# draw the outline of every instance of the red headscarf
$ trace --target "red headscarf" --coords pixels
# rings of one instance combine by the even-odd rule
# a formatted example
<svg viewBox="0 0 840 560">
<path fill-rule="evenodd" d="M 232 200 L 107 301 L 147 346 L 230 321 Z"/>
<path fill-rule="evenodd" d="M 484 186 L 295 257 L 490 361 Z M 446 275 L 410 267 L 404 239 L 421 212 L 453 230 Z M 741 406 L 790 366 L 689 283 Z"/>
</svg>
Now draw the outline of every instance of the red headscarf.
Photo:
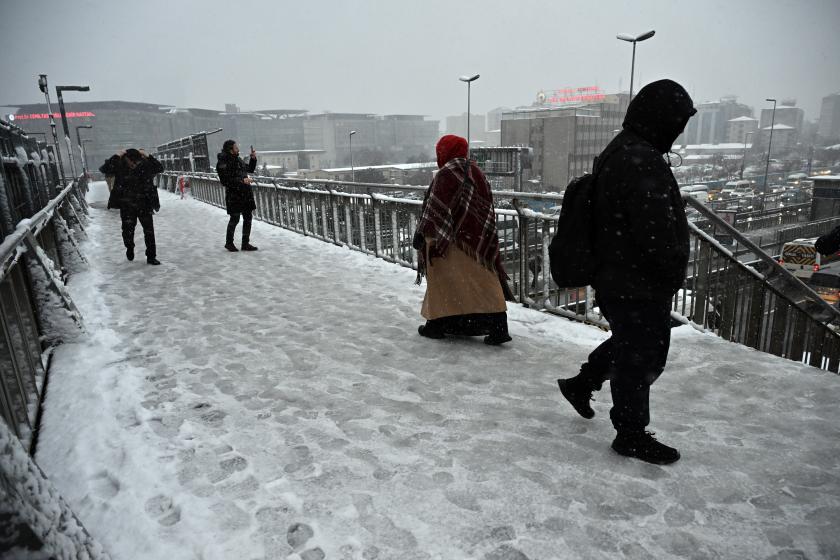
<svg viewBox="0 0 840 560">
<path fill-rule="evenodd" d="M 456 158 L 467 158 L 468 152 L 468 144 L 465 138 L 454 135 L 444 135 L 438 142 L 436 146 L 437 164 L 440 169 L 450 160 Z"/>
</svg>

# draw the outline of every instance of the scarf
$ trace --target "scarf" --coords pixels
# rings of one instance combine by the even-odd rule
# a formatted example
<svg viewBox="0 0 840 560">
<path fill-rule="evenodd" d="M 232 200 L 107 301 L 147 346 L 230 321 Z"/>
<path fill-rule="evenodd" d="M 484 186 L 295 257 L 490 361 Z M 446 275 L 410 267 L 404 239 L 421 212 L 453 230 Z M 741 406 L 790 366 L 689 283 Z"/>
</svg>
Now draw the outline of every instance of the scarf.
<svg viewBox="0 0 840 560">
<path fill-rule="evenodd" d="M 425 238 L 434 238 L 434 247 L 418 252 L 418 273 L 416 283 L 420 284 L 432 257 L 445 257 L 452 242 L 467 254 L 477 260 L 481 265 L 507 279 L 501 263 L 492 194 L 488 183 L 479 169 L 464 158 L 455 158 L 448 161 L 438 172 L 425 195 L 417 230 Z"/>
</svg>

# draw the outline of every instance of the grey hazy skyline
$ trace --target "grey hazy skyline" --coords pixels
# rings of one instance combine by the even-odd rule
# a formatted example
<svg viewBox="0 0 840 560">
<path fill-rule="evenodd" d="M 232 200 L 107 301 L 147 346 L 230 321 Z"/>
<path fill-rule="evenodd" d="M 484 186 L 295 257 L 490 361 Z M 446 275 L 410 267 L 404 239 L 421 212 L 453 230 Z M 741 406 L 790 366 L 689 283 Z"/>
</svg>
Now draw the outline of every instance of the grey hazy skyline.
<svg viewBox="0 0 840 560">
<path fill-rule="evenodd" d="M 242 2 L 150 0 L 144 2 L 0 0 L 0 104 L 42 102 L 36 83 L 38 73 L 49 74 L 50 85 L 89 84 L 90 93 L 67 93 L 66 101 L 124 100 L 223 110 L 225 103 L 236 103 L 243 110 L 274 109 L 391 114 L 423 114 L 440 119 L 466 110 L 466 90 L 458 75 L 481 73 L 472 90 L 472 112 L 482 113 L 499 106 L 513 107 L 532 103 L 539 91 L 597 85 L 607 92 L 629 89 L 632 45 L 615 39 L 616 33 L 656 30 L 655 37 L 637 46 L 635 88 L 666 76 L 684 85 L 697 103 L 733 94 L 759 112 L 768 97 L 795 98 L 809 120 L 817 120 L 822 97 L 840 90 L 840 4 L 837 0 L 651 1 L 622 2 L 611 0 L 588 3 L 484 0 L 459 2 L 417 0 L 369 1 Z"/>
</svg>

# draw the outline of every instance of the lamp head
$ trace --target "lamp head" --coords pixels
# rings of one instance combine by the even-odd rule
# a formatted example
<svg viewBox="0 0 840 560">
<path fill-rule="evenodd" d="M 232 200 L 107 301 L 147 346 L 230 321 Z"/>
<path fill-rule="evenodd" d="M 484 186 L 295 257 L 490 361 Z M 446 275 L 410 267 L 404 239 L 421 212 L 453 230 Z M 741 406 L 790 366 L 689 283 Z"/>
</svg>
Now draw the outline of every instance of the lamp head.
<svg viewBox="0 0 840 560">
<path fill-rule="evenodd" d="M 355 135 L 357 132 L 356 130 L 352 130 L 349 132 L 349 136 Z"/>
<path fill-rule="evenodd" d="M 766 98 L 766 101 L 776 103 L 776 99 L 772 98 Z"/>
<path fill-rule="evenodd" d="M 56 86 L 56 91 L 84 91 L 82 92 L 90 91 L 90 86 Z"/>
<path fill-rule="evenodd" d="M 46 93 L 48 85 L 47 80 L 47 75 L 45 74 L 40 74 L 39 77 L 38 82 L 39 88 L 42 93 Z"/>
<path fill-rule="evenodd" d="M 470 82 L 477 80 L 480 76 L 479 74 L 474 74 L 476 75 L 466 76 L 460 76 L 459 79 L 460 81 L 469 83 Z"/>
</svg>

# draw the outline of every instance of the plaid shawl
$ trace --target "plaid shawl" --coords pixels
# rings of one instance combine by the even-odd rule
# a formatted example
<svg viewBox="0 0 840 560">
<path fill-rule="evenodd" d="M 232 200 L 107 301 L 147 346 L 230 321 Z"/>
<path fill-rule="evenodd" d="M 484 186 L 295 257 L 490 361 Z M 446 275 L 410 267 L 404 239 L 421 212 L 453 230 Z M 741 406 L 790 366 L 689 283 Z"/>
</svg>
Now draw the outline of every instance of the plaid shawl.
<svg viewBox="0 0 840 560">
<path fill-rule="evenodd" d="M 468 162 L 465 158 L 455 158 L 448 161 L 436 175 L 425 195 L 417 231 L 427 239 L 432 238 L 436 240 L 427 257 L 426 250 L 418 253 L 418 285 L 425 274 L 428 259 L 445 256 L 451 243 L 478 261 L 481 265 L 507 279 L 501 262 L 492 194 L 484 175 L 475 164 L 470 164 L 467 177 Z"/>
</svg>

